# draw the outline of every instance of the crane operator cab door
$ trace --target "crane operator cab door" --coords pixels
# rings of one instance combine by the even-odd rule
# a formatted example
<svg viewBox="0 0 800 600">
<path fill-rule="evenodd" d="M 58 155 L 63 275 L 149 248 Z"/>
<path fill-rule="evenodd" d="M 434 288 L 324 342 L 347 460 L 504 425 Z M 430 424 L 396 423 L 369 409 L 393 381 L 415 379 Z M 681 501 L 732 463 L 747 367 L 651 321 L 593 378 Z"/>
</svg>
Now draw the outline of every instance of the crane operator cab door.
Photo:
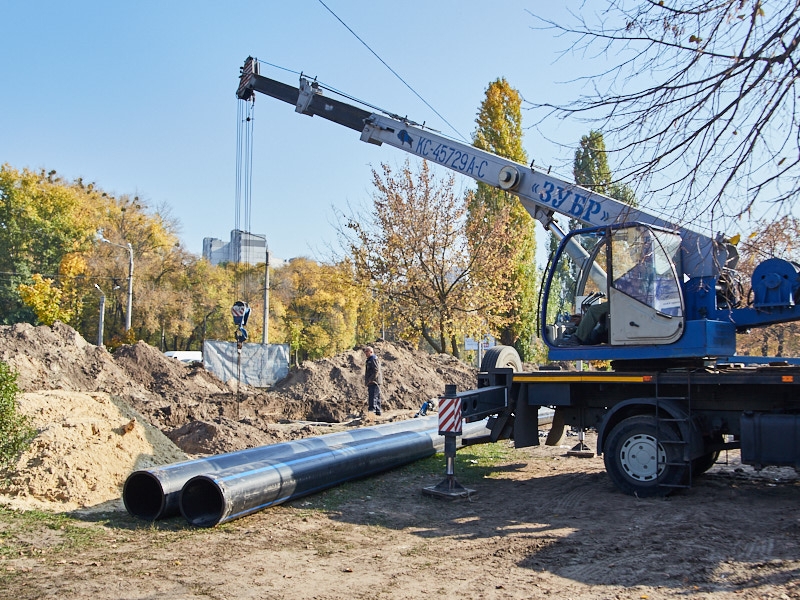
<svg viewBox="0 0 800 600">
<path fill-rule="evenodd" d="M 548 281 L 545 313 L 548 341 L 552 346 L 572 346 L 595 345 L 624 346 L 667 344 L 677 341 L 684 332 L 684 304 L 681 290 L 680 235 L 674 232 L 642 224 L 626 224 L 615 226 L 574 231 L 565 237 L 551 266 Z"/>
</svg>

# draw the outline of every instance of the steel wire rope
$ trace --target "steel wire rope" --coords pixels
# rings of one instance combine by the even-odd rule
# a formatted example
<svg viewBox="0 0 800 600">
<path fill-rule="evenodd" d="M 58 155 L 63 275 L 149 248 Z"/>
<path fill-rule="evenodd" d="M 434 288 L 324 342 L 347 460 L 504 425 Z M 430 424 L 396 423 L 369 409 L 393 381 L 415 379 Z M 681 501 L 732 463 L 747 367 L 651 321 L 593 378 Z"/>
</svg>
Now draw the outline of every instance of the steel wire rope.
<svg viewBox="0 0 800 600">
<path fill-rule="evenodd" d="M 452 129 L 463 141 L 468 142 L 467 138 L 457 129 L 444 117 L 389 65 L 349 26 L 329 7 L 325 3 L 323 0 L 318 0 L 321 5 L 327 10 L 363 45 L 393 74 L 418 98 Z"/>
<path fill-rule="evenodd" d="M 417 122 L 388 109 L 383 108 L 347 93 L 320 80 L 313 76 L 312 80 L 320 89 L 332 92 L 337 95 L 345 99 L 350 100 L 372 110 L 403 122 L 409 125 L 416 126 L 436 133 L 454 141 L 455 137 L 425 124 Z M 259 64 L 264 65 L 303 77 L 311 78 L 302 71 L 298 71 L 259 59 L 256 60 Z"/>
<path fill-rule="evenodd" d="M 234 301 L 247 294 L 249 272 L 241 273 L 242 251 L 244 245 L 243 234 L 250 231 L 251 227 L 252 203 L 252 179 L 254 102 L 240 99 L 237 112 L 236 157 L 235 214 L 235 240 L 237 244 L 236 252 L 230 258 L 235 267 Z"/>
<path fill-rule="evenodd" d="M 385 115 L 405 122 L 411 125 L 419 126 L 446 136 L 450 136 L 423 124 L 418 123 L 389 110 L 370 103 L 338 89 L 328 84 L 321 81 L 315 76 L 312 81 L 320 88 L 334 93 L 343 98 L 354 101 L 363 106 L 372 109 Z M 291 69 L 259 59 L 257 59 L 258 63 L 294 74 L 303 77 L 308 77 L 305 73 Z"/>
<path fill-rule="evenodd" d="M 235 212 L 235 234 L 231 242 L 236 242 L 236 252 L 233 258 L 234 266 L 234 296 L 232 304 L 238 302 L 240 297 L 247 301 L 249 270 L 245 269 L 242 275 L 241 257 L 243 246 L 244 237 L 242 229 L 242 208 L 244 212 L 244 227 L 249 233 L 251 223 L 252 191 L 253 131 L 254 101 L 239 100 L 237 114 L 236 157 Z M 239 334 L 245 331 L 243 322 L 238 328 L 236 334 L 237 345 L 236 362 L 237 375 L 236 396 L 236 420 L 240 419 L 240 409 L 241 351 L 242 343 L 246 338 L 246 332 L 241 339 Z"/>
<path fill-rule="evenodd" d="M 252 206 L 253 138 L 254 131 L 253 124 L 255 103 L 251 101 L 248 105 L 249 111 L 245 120 L 245 173 L 244 196 L 244 231 L 247 235 L 251 232 Z M 249 236 L 246 240 L 241 238 L 240 249 L 244 255 L 245 269 L 243 281 L 245 300 L 249 302 L 249 293 L 252 275 L 248 267 L 250 263 L 249 240 Z"/>
<path fill-rule="evenodd" d="M 243 143 L 242 139 L 243 135 L 243 120 L 247 101 L 239 100 L 237 108 L 236 139 L 236 174 L 234 208 L 234 231 L 239 231 L 241 223 L 241 203 L 243 179 Z M 234 282 L 232 303 L 238 299 L 240 285 L 238 267 L 239 258 L 238 253 L 234 256 L 230 256 L 230 245 L 229 248 L 229 262 L 234 262 Z M 234 238 L 229 241 L 233 242 Z"/>
</svg>

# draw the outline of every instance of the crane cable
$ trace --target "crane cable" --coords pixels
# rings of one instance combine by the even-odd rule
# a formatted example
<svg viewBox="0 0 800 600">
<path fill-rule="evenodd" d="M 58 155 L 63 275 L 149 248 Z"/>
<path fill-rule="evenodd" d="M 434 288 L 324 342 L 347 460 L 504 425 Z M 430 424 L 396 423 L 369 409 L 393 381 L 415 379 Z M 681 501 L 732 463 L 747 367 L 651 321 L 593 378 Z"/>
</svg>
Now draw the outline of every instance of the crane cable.
<svg viewBox="0 0 800 600">
<path fill-rule="evenodd" d="M 235 202 L 235 213 L 234 226 L 239 243 L 239 251 L 231 258 L 236 267 L 236 283 L 234 287 L 234 295 L 236 300 L 245 295 L 248 288 L 247 273 L 241 278 L 239 264 L 241 260 L 242 232 L 249 232 L 251 228 L 252 200 L 252 180 L 254 101 L 239 100 L 237 115 L 237 140 Z"/>
<path fill-rule="evenodd" d="M 396 77 L 418 98 L 452 129 L 464 142 L 469 141 L 451 124 L 408 83 L 390 66 L 384 60 L 335 13 L 331 8 L 327 6 L 323 0 L 318 0 L 321 5 L 327 10 L 363 45 Z"/>
</svg>

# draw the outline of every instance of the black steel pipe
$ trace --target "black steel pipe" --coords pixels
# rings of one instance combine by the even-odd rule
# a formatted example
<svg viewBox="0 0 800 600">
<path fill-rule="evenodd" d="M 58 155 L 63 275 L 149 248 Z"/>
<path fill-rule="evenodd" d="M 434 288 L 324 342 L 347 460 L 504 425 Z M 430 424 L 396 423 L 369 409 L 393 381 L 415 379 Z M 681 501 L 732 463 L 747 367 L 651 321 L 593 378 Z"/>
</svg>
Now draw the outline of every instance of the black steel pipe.
<svg viewBox="0 0 800 600">
<path fill-rule="evenodd" d="M 437 416 L 431 416 L 360 428 L 259 447 L 135 471 L 127 478 L 123 488 L 123 499 L 126 509 L 131 516 L 151 521 L 180 514 L 180 494 L 184 484 L 190 479 L 201 474 L 216 473 L 238 466 L 265 460 L 288 458 L 315 450 L 324 450 L 334 445 L 355 443 L 378 439 L 400 432 L 424 431 L 435 427 Z"/>
<path fill-rule="evenodd" d="M 317 492 L 347 481 L 367 476 L 406 464 L 434 454 L 444 447 L 444 438 L 438 434 L 438 424 L 425 431 L 401 431 L 377 438 L 332 445 L 325 449 L 309 451 L 283 459 L 272 457 L 245 465 L 240 465 L 220 472 L 198 475 L 187 481 L 183 488 L 180 499 L 180 510 L 189 523 L 197 526 L 211 527 L 305 495 Z M 479 436 L 486 431 L 486 421 L 464 424 L 464 437 Z"/>
</svg>

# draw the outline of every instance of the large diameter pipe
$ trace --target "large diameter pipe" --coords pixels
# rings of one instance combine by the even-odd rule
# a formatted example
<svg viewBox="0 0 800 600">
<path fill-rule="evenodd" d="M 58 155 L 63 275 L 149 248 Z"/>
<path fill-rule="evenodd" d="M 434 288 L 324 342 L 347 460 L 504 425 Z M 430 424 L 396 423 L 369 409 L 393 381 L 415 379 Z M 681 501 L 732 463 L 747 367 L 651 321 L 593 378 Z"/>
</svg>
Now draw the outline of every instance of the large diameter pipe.
<svg viewBox="0 0 800 600">
<path fill-rule="evenodd" d="M 210 527 L 245 516 L 271 506 L 326 489 L 344 482 L 385 471 L 433 455 L 444 447 L 444 438 L 438 434 L 438 425 L 426 431 L 411 431 L 394 433 L 381 438 L 361 441 L 304 453 L 284 460 L 274 458 L 232 468 L 218 473 L 198 475 L 187 481 L 183 488 L 180 499 L 180 511 L 190 524 L 203 527 Z M 463 432 L 465 437 L 481 435 L 486 429 L 486 421 L 464 424 Z"/>
<path fill-rule="evenodd" d="M 361 428 L 248 449 L 136 471 L 129 475 L 123 487 L 123 499 L 125 507 L 131 516 L 151 521 L 180 514 L 180 491 L 188 480 L 199 475 L 219 472 L 235 467 L 269 459 L 288 458 L 315 450 L 323 450 L 336 445 L 361 442 L 378 439 L 399 432 L 423 431 L 435 427 L 437 416 L 432 416 Z"/>
</svg>

